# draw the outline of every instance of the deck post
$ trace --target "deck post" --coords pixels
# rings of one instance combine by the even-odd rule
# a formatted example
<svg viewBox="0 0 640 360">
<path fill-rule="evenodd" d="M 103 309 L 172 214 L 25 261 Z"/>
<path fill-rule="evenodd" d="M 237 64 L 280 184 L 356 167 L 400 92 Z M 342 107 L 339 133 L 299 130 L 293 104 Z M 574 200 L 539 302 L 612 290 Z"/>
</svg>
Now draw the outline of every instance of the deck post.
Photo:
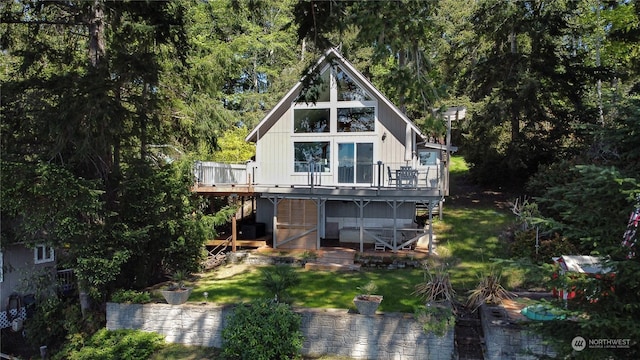
<svg viewBox="0 0 640 360">
<path fill-rule="evenodd" d="M 397 243 L 397 209 L 398 205 L 396 200 L 394 200 L 393 203 L 393 252 L 397 252 L 398 248 Z"/>
<path fill-rule="evenodd" d="M 364 239 L 364 210 L 363 212 L 364 206 L 363 201 L 361 198 L 360 201 L 358 205 L 359 209 L 359 225 L 360 223 L 359 232 L 360 252 L 363 253 L 364 251 L 364 247 L 363 243 Z"/>
<path fill-rule="evenodd" d="M 432 213 L 433 209 L 432 202 L 433 201 L 429 200 L 428 211 L 429 234 L 428 249 L 429 255 L 430 257 L 433 253 L 433 223 L 432 225 L 433 220 Z"/>
<path fill-rule="evenodd" d="M 232 217 L 232 252 L 236 252 L 237 231 L 237 223 L 236 214 L 233 214 Z"/>
<path fill-rule="evenodd" d="M 323 200 L 320 198 L 318 198 L 317 202 L 317 206 L 316 231 L 316 250 L 320 250 L 321 244 L 321 227 L 322 219 L 324 218 L 322 213 L 322 206 Z"/>
</svg>

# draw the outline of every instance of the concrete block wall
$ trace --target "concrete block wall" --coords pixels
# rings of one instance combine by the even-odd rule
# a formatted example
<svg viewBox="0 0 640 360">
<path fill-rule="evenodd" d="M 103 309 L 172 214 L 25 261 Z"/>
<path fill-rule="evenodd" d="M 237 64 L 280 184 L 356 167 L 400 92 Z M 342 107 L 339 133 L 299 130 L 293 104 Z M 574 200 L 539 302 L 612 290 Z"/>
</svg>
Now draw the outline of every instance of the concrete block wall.
<svg viewBox="0 0 640 360">
<path fill-rule="evenodd" d="M 534 360 L 543 357 L 555 358 L 557 354 L 550 345 L 545 344 L 541 336 L 531 331 L 521 324 L 510 320 L 508 315 L 502 307 L 486 306 L 484 305 L 480 307 L 480 313 L 482 328 L 484 335 L 486 349 L 485 360 Z"/>
<path fill-rule="evenodd" d="M 450 360 L 455 356 L 453 329 L 442 337 L 424 333 L 420 324 L 409 314 L 392 313 L 369 316 L 349 313 L 346 309 L 305 309 L 294 309 L 302 318 L 301 330 L 305 338 L 302 354 L 306 356 L 317 356 L 327 354 L 347 356 L 356 359 L 407 360 Z M 188 304 L 176 306 L 164 304 L 127 304 L 107 303 L 107 330 L 136 329 L 158 333 L 164 335 L 167 341 L 189 345 L 222 347 L 221 333 L 226 323 L 226 317 L 233 312 L 233 306 L 216 306 L 208 304 Z"/>
</svg>

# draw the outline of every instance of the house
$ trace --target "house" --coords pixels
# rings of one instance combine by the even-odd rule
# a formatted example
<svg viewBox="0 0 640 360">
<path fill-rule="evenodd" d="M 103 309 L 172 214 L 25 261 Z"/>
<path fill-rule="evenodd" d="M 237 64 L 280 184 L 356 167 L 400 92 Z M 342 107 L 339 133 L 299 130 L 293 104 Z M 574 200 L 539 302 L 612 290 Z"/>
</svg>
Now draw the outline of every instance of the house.
<svg viewBox="0 0 640 360">
<path fill-rule="evenodd" d="M 611 268 L 604 266 L 604 259 L 589 255 L 563 255 L 561 256 L 552 258 L 554 264 L 558 266 L 559 273 L 553 275 L 555 279 L 560 275 L 562 276 L 567 275 L 572 278 L 580 276 L 588 276 L 597 278 L 601 278 L 606 275 L 611 280 L 615 275 Z M 575 298 L 579 295 L 584 295 L 591 300 L 597 299 L 597 296 L 606 295 L 608 290 L 613 292 L 614 288 L 604 289 L 600 295 L 592 294 L 584 294 L 584 290 L 577 289 L 573 287 L 570 289 L 553 289 L 553 295 L 564 300 L 570 300 Z"/>
<path fill-rule="evenodd" d="M 419 242 L 427 242 L 431 250 L 433 236 L 430 228 L 416 224 L 416 212 L 421 209 L 431 221 L 433 211 L 444 199 L 448 192 L 448 155 L 453 148 L 448 144 L 429 143 L 417 126 L 379 91 L 335 49 L 330 49 L 316 64 L 321 85 L 316 87 L 317 97 L 314 102 L 302 101 L 304 88 L 303 81 L 296 84 L 247 136 L 245 140 L 256 143 L 256 159 L 245 164 L 225 164 L 198 162 L 195 169 L 196 183 L 194 190 L 201 194 L 255 196 L 257 222 L 265 225 L 266 230 L 272 237 L 274 248 L 317 249 L 332 244 L 355 244 L 362 252 L 366 248 L 395 251 L 413 247 Z"/>
<path fill-rule="evenodd" d="M 29 316 L 34 309 L 36 292 L 50 291 L 65 295 L 70 293 L 76 288 L 73 270 L 69 269 L 57 270 L 57 250 L 47 244 L 37 244 L 33 246 L 27 246 L 23 243 L 14 243 L 12 244 L 4 244 L 0 253 L 0 295 L 2 307 L 0 311 L 0 329 L 10 328 L 16 331 L 22 326 L 22 322 Z M 50 285 L 48 289 L 36 288 L 43 286 L 43 282 Z"/>
</svg>

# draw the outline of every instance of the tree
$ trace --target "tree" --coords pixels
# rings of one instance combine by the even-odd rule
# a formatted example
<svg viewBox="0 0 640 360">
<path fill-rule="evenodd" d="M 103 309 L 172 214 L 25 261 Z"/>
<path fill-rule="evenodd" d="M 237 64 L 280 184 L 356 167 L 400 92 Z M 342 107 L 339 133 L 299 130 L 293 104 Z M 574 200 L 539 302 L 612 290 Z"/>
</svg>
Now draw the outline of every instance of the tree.
<svg viewBox="0 0 640 360">
<path fill-rule="evenodd" d="M 596 358 L 610 357 L 619 358 L 636 358 L 640 350 L 636 339 L 640 338 L 640 332 L 636 323 L 640 312 L 640 285 L 637 278 L 640 268 L 640 257 L 629 257 L 629 248 L 621 245 L 629 219 L 629 214 L 635 208 L 640 190 L 640 155 L 637 145 L 640 140 L 636 130 L 639 125 L 640 102 L 636 99 L 627 99 L 610 107 L 604 106 L 605 127 L 595 123 L 592 130 L 592 137 L 596 140 L 579 155 L 567 161 L 555 164 L 533 177 L 528 187 L 534 194 L 542 215 L 538 222 L 546 228 L 559 234 L 577 247 L 581 254 L 591 254 L 603 257 L 614 276 L 594 277 L 567 281 L 588 294 L 596 294 L 597 301 L 584 300 L 570 303 L 572 314 L 579 314 L 578 320 L 569 322 L 562 321 L 541 327 L 544 335 L 556 345 L 561 355 L 572 355 L 571 340 L 576 336 L 613 339 L 631 339 L 630 349 L 591 349 L 580 356 Z"/>
<path fill-rule="evenodd" d="M 160 79 L 168 58 L 179 59 L 170 63 L 174 67 L 185 66 L 184 2 L 145 2 L 67 1 L 32 2 L 25 0 L 12 2 L 2 10 L 1 44 L 7 56 L 2 95 L 2 158 L 17 170 L 3 184 L 5 199 L 32 197 L 34 203 L 3 201 L 3 222 L 12 224 L 10 231 L 17 236 L 8 241 L 25 240 L 27 244 L 42 241 L 58 246 L 69 245 L 79 280 L 82 300 L 89 292 L 98 300 L 109 284 L 120 276 L 121 266 L 131 259 L 139 230 L 119 221 L 128 199 L 122 196 L 123 168 L 139 159 L 147 161 L 147 144 L 163 143 L 167 136 L 162 125 L 169 122 L 162 105 Z M 28 189 L 34 177 L 41 182 L 39 188 Z M 47 203 L 51 210 L 37 208 Z M 88 307 L 83 300 L 83 311 Z"/>
<path fill-rule="evenodd" d="M 365 1 L 359 2 L 336 2 L 298 1 L 294 14 L 298 27 L 298 40 L 305 44 L 314 45 L 320 52 L 330 47 L 340 46 L 346 57 L 352 59 L 360 71 L 370 78 L 368 79 L 404 112 L 429 132 L 444 134 L 445 128 L 444 124 L 433 117 L 432 110 L 439 103 L 447 91 L 442 83 L 442 76 L 436 63 L 442 55 L 439 51 L 438 40 L 442 30 L 434 19 L 438 6 L 438 1 L 416 1 L 406 0 L 398 2 Z"/>
<path fill-rule="evenodd" d="M 585 63 L 583 50 L 570 41 L 580 29 L 570 27 L 569 20 L 578 16 L 573 3 L 558 3 L 548 4 L 536 1 L 503 2 L 499 1 L 483 1 L 474 15 L 478 43 L 490 45 L 466 75 L 469 79 L 468 88 L 472 100 L 482 104 L 470 125 L 467 159 L 473 165 L 472 172 L 480 181 L 485 182 L 495 178 L 495 170 L 500 169 L 502 183 L 513 182 L 522 183 L 537 170 L 538 166 L 572 154 L 584 135 L 573 124 L 593 123 L 595 110 L 587 105 L 584 96 L 595 71 Z"/>
</svg>

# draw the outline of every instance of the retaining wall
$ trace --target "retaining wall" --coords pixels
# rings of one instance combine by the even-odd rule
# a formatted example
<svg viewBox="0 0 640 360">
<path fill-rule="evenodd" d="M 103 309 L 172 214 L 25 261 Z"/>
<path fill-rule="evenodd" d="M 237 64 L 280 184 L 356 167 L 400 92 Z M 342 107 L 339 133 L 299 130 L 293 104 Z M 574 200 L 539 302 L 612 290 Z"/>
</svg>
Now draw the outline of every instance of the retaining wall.
<svg viewBox="0 0 640 360">
<path fill-rule="evenodd" d="M 523 324 L 516 322 L 510 320 L 508 315 L 502 307 L 496 306 L 488 306 L 484 305 L 480 307 L 480 315 L 482 327 L 484 335 L 486 349 L 485 356 L 485 360 L 507 360 L 514 359 L 533 360 L 541 358 L 555 358 L 557 354 L 550 345 L 544 343 L 543 339 L 538 335 L 527 329 Z"/>
<path fill-rule="evenodd" d="M 421 326 L 411 314 L 391 313 L 368 316 L 350 313 L 344 309 L 304 309 L 293 310 L 302 316 L 301 330 L 305 338 L 302 354 L 306 356 L 316 356 L 328 354 L 346 356 L 356 359 L 441 360 L 451 360 L 454 356 L 454 336 L 453 329 L 442 337 L 424 333 Z M 137 329 L 162 334 L 168 342 L 211 347 L 222 347 L 221 333 L 226 323 L 226 317 L 232 313 L 233 306 L 217 306 L 209 304 L 188 304 L 176 306 L 164 304 L 129 304 L 107 303 L 107 329 Z"/>
</svg>

